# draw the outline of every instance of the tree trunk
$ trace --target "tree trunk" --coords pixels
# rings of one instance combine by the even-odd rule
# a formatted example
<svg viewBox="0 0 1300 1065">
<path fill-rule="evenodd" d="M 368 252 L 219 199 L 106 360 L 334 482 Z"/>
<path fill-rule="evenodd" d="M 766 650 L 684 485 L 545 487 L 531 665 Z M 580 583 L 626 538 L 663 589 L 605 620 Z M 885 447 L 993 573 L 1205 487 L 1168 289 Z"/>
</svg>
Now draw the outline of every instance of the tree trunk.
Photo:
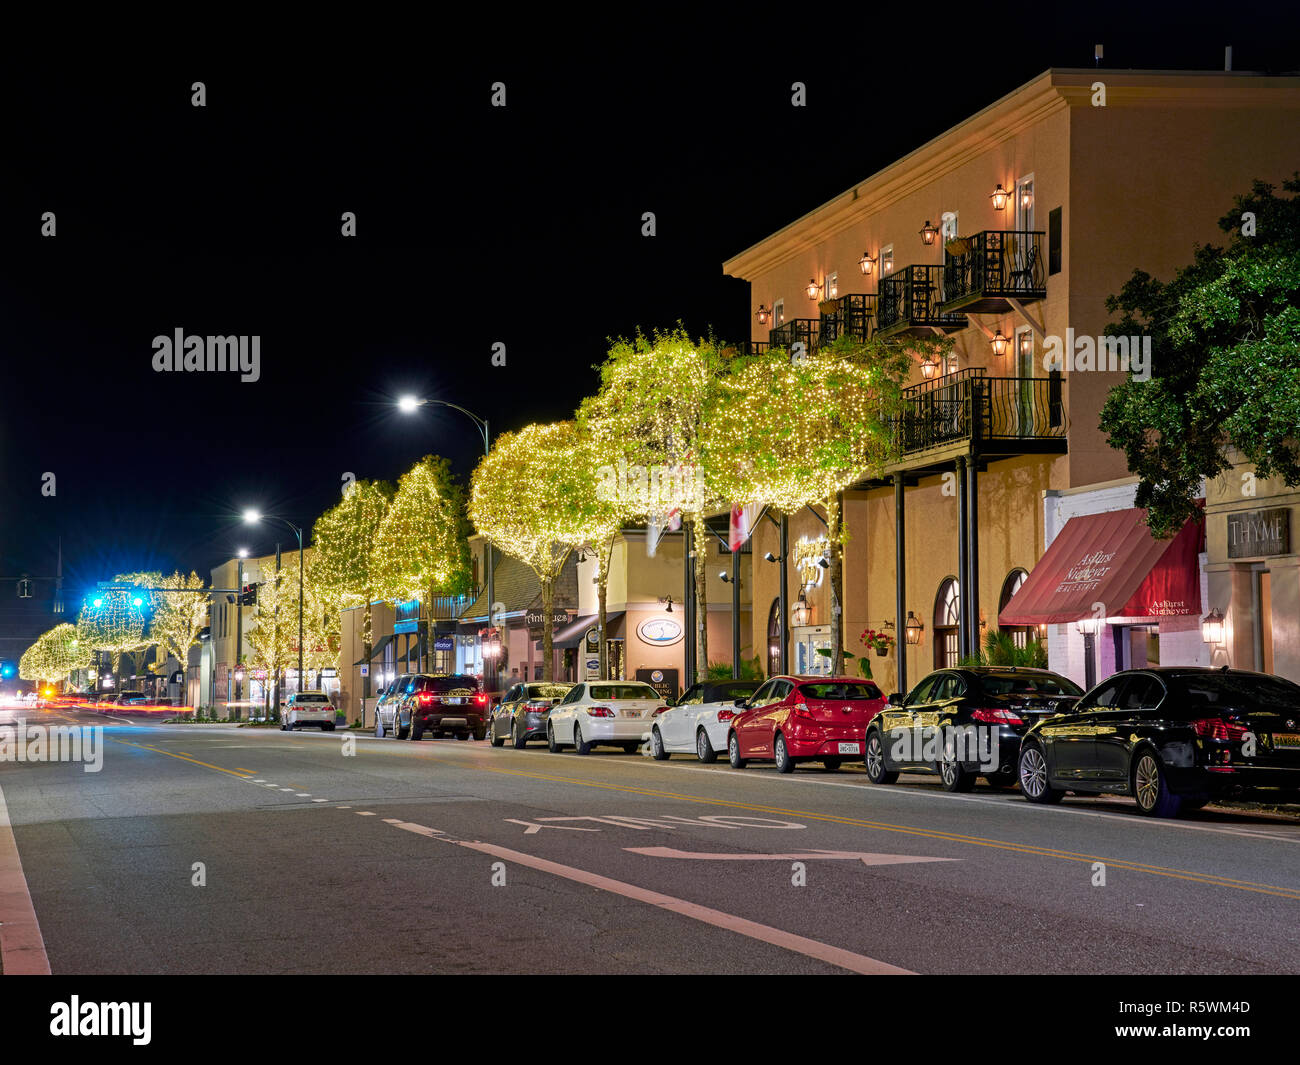
<svg viewBox="0 0 1300 1065">
<path fill-rule="evenodd" d="M 542 579 L 541 584 L 541 590 L 544 616 L 543 629 L 543 680 L 549 682 L 554 681 L 553 640 L 553 627 L 554 579 Z"/>
<path fill-rule="evenodd" d="M 599 647 L 599 675 L 601 680 L 610 680 L 606 626 L 607 622 L 607 584 L 614 537 L 612 535 L 603 550 L 598 546 L 599 555 L 597 580 L 598 586 L 598 627 L 600 640 Z"/>
<path fill-rule="evenodd" d="M 708 532 L 702 512 L 697 512 L 693 517 L 695 557 L 694 561 L 696 604 L 696 682 L 703 682 L 708 677 L 707 616 L 707 574 Z"/>
<path fill-rule="evenodd" d="M 840 492 L 836 491 L 829 495 L 826 503 L 828 540 L 830 553 L 831 627 L 830 640 L 833 657 L 833 674 L 844 673 L 843 598 L 842 561 L 842 504 Z"/>
<path fill-rule="evenodd" d="M 369 668 L 372 664 L 373 649 L 372 644 L 372 624 L 371 597 L 367 589 L 364 611 L 363 644 L 367 674 L 362 681 L 362 699 L 370 697 L 370 683 Z"/>
</svg>

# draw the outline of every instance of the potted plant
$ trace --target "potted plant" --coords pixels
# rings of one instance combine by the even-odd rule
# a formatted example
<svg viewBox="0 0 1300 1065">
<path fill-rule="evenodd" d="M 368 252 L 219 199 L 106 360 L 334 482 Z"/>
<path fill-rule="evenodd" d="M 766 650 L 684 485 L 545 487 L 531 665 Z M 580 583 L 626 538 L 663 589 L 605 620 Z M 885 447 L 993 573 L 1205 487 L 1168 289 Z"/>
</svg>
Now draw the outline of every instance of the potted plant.
<svg viewBox="0 0 1300 1065">
<path fill-rule="evenodd" d="M 874 650 L 877 656 L 886 657 L 896 642 L 893 636 L 884 631 L 867 628 L 860 635 L 860 641 L 868 651 Z M 872 678 L 869 656 L 862 656 L 859 660 L 859 665 L 866 678 Z"/>
</svg>

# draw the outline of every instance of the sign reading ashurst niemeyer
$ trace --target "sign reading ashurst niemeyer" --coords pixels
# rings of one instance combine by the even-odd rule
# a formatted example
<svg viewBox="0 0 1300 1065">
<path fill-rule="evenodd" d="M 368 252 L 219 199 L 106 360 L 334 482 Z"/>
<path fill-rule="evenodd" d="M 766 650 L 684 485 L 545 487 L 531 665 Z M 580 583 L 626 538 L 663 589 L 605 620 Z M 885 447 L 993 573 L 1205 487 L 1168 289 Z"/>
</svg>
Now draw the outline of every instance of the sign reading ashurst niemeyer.
<svg viewBox="0 0 1300 1065">
<path fill-rule="evenodd" d="M 1289 537 L 1289 524 L 1290 512 L 1287 507 L 1273 509 L 1231 513 L 1227 515 L 1227 554 L 1229 558 L 1236 558 L 1286 554 L 1290 552 Z"/>
</svg>

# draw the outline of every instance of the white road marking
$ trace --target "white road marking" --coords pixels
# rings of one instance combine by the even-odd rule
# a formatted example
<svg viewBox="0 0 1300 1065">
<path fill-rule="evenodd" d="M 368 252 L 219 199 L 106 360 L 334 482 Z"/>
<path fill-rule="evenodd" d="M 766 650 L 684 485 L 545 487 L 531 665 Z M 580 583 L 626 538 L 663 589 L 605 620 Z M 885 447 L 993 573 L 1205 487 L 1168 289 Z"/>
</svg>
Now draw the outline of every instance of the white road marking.
<svg viewBox="0 0 1300 1065">
<path fill-rule="evenodd" d="M 587 832 L 599 832 L 600 829 L 571 826 L 546 824 L 548 825 L 542 825 L 518 819 L 506 818 L 505 821 L 516 824 L 526 826 L 524 834 L 529 835 L 538 833 L 543 827 L 560 830 Z"/>
<path fill-rule="evenodd" d="M 357 811 L 357 816 L 375 816 L 374 812 L 362 811 Z"/>
<path fill-rule="evenodd" d="M 5 975 L 51 975 L 49 962 L 23 870 L 4 795 L 0 789 L 0 965 Z"/>
<path fill-rule="evenodd" d="M 325 803 L 329 801 L 329 800 L 321 798 L 316 798 L 312 799 L 312 803 Z"/>
<path fill-rule="evenodd" d="M 296 793 L 295 797 L 306 797 L 310 798 L 311 797 L 310 793 Z"/>
<path fill-rule="evenodd" d="M 917 863 L 958 861 L 962 859 L 864 852 L 824 851 L 817 850 L 799 853 L 779 854 L 745 854 L 690 852 L 667 847 L 649 847 L 645 848 L 622 848 L 628 852 L 654 857 L 707 860 L 747 860 L 751 861 L 768 860 L 797 861 L 828 859 L 835 860 L 859 860 L 866 866 Z"/>
<path fill-rule="evenodd" d="M 435 829 L 413 823 L 392 819 L 384 819 L 386 823 L 410 832 L 431 838 L 435 836 L 443 835 L 442 830 Z"/>
</svg>

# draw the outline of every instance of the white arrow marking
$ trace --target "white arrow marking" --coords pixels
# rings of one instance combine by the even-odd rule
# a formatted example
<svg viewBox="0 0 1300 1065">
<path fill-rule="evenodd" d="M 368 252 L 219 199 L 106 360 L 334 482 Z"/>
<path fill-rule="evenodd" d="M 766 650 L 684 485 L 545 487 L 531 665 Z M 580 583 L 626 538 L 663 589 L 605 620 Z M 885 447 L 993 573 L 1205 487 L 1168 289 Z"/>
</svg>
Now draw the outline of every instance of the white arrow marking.
<svg viewBox="0 0 1300 1065">
<path fill-rule="evenodd" d="M 655 857 L 686 859 L 729 861 L 735 860 L 750 861 L 770 860 L 797 861 L 822 859 L 841 860 L 859 860 L 866 865 L 891 865 L 924 862 L 938 862 L 959 861 L 960 859 L 936 857 L 860 852 L 826 851 L 811 851 L 799 853 L 769 854 L 748 854 L 689 852 L 667 847 L 650 847 L 646 848 L 623 848 L 629 852 Z"/>
<path fill-rule="evenodd" d="M 600 829 L 584 828 L 572 826 L 556 825 L 542 825 L 518 819 L 504 819 L 506 822 L 526 826 L 524 835 L 536 834 L 543 828 L 551 828 L 572 831 L 596 832 Z"/>
</svg>

